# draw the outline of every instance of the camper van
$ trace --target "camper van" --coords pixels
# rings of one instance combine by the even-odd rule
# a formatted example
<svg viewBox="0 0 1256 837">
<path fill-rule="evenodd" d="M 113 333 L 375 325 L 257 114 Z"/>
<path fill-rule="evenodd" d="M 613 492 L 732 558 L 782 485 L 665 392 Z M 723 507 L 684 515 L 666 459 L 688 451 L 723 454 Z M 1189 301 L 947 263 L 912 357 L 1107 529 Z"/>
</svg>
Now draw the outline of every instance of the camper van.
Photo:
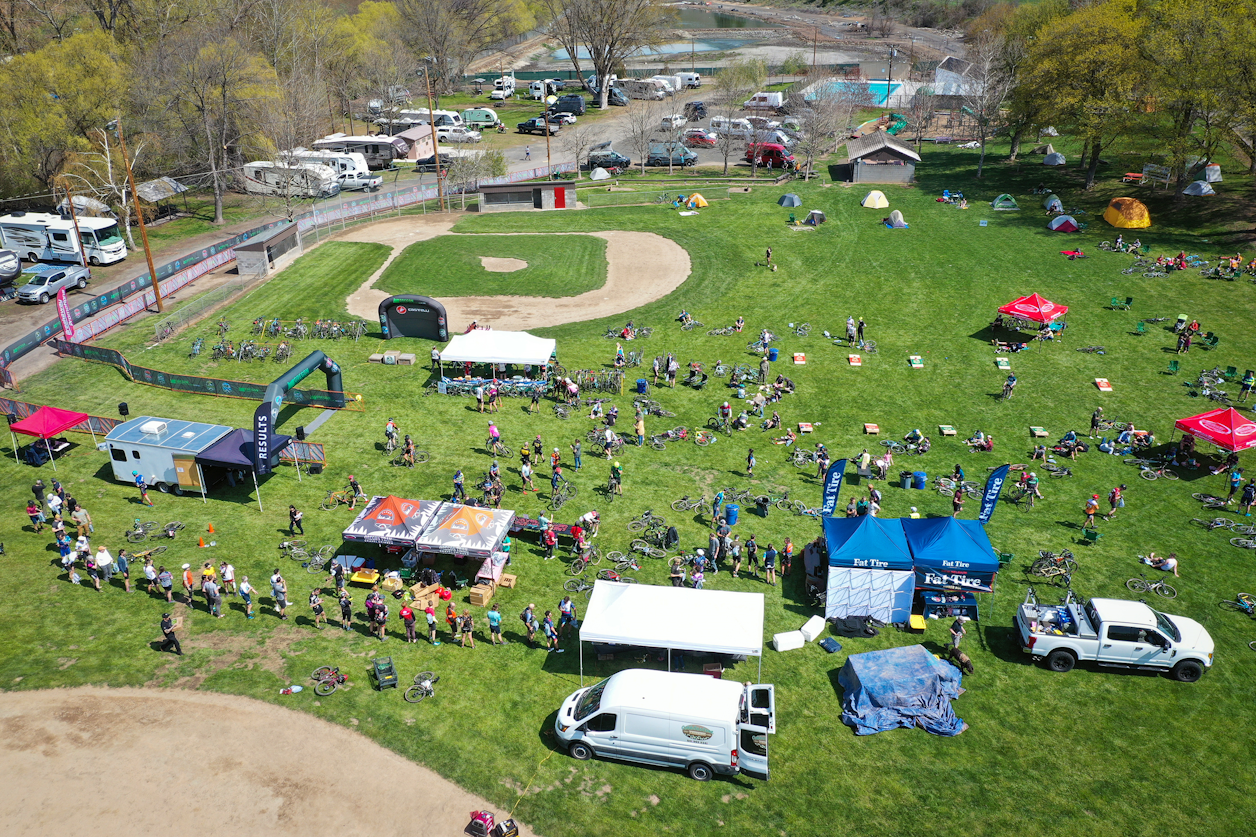
<svg viewBox="0 0 1256 837">
<path fill-rule="evenodd" d="M 749 139 L 755 135 L 755 129 L 748 120 L 740 118 L 728 118 L 717 116 L 711 118 L 710 126 L 712 130 L 722 136 L 728 136 Z"/>
<path fill-rule="evenodd" d="M 591 687 L 574 692 L 563 703 L 556 715 L 555 732 L 573 758 L 584 761 L 594 756 L 683 769 L 695 780 L 707 781 L 716 774 L 729 775 L 744 773 L 765 780 L 769 778 L 768 735 L 776 731 L 774 686 L 745 684 L 694 674 L 632 669 L 617 673 Z"/>
<path fill-rule="evenodd" d="M 767 110 L 776 111 L 782 109 L 784 105 L 784 95 L 780 92 L 761 92 L 756 94 L 750 99 L 743 103 L 744 109 L 759 110 Z"/>
<path fill-rule="evenodd" d="M 533 80 L 528 86 L 528 90 L 531 97 L 535 100 L 542 100 L 551 95 L 557 95 L 559 90 L 563 88 L 563 81 L 556 79 Z"/>
<path fill-rule="evenodd" d="M 134 472 L 138 472 L 153 487 L 163 492 L 183 493 L 184 487 L 199 492 L 202 485 L 201 472 L 195 461 L 196 455 L 231 432 L 232 427 L 197 422 L 142 416 L 118 424 L 108 433 L 100 447 L 108 452 L 114 477 L 119 482 L 134 483 Z"/>
<path fill-rule="evenodd" d="M 472 129 L 481 130 L 495 127 L 500 121 L 496 112 L 489 108 L 471 108 L 461 112 L 461 117 L 465 126 Z"/>
<path fill-rule="evenodd" d="M 320 165 L 329 167 L 338 174 L 353 172 L 369 173 L 369 168 L 365 156 L 357 152 L 336 152 L 324 150 L 313 150 L 302 148 L 296 148 L 284 155 L 283 162 L 291 160 L 301 165 Z"/>
<path fill-rule="evenodd" d="M 684 84 L 679 75 L 656 75 L 650 79 L 656 81 L 665 86 L 668 95 L 675 95 L 681 92 L 684 88 Z"/>
<path fill-rule="evenodd" d="M 516 81 L 513 75 L 504 75 L 494 81 L 494 88 L 490 93 L 489 98 L 492 100 L 504 100 L 514 97 L 516 86 Z"/>
<path fill-rule="evenodd" d="M 126 258 L 127 250 L 115 219 L 79 216 L 77 234 L 74 219 L 54 214 L 18 211 L 0 217 L 0 244 L 29 261 L 80 262 L 84 256 L 91 265 L 111 264 Z"/>
<path fill-rule="evenodd" d="M 615 87 L 621 90 L 628 98 L 646 100 L 661 100 L 667 95 L 662 83 L 653 79 L 617 79 L 614 83 Z"/>
<path fill-rule="evenodd" d="M 340 152 L 354 152 L 362 154 L 371 169 L 389 168 L 394 160 L 405 158 L 409 150 L 409 143 L 398 137 L 376 136 L 351 136 L 340 133 L 335 133 L 317 141 L 313 145 L 316 150 L 326 150 Z"/>
<path fill-rule="evenodd" d="M 702 78 L 700 74 L 696 72 L 679 72 L 676 74 L 680 79 L 686 88 L 696 89 L 702 86 Z"/>
<path fill-rule="evenodd" d="M 285 165 L 271 161 L 255 161 L 245 164 L 242 171 L 245 191 L 250 194 L 289 198 L 315 199 L 332 197 L 340 192 L 337 173 L 329 167 L 316 164 Z"/>
</svg>

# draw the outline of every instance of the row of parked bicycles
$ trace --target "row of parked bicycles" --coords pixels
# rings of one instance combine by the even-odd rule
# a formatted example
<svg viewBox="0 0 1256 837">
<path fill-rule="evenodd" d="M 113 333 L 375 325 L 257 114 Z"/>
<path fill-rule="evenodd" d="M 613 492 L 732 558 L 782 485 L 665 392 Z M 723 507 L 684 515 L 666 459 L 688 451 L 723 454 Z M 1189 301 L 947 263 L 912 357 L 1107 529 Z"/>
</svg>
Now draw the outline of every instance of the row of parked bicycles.
<svg viewBox="0 0 1256 837">
<path fill-rule="evenodd" d="M 327 319 L 317 319 L 311 322 L 299 317 L 294 321 L 286 322 L 279 319 L 259 317 L 253 320 L 251 326 L 251 334 L 273 337 L 283 336 L 293 340 L 310 339 L 326 339 L 331 340 L 350 339 L 356 342 L 367 333 L 368 325 L 364 320 L 352 320 L 342 321 Z M 225 335 L 229 327 L 224 320 L 219 320 L 219 336 Z"/>
<path fill-rule="evenodd" d="M 274 346 L 268 343 L 259 343 L 249 338 L 237 344 L 228 340 L 221 341 L 211 346 L 211 356 L 213 360 L 233 360 L 244 362 L 272 360 L 276 362 L 283 362 L 291 358 L 291 344 L 285 340 Z M 204 338 L 199 338 L 193 343 L 188 357 L 199 357 L 204 346 Z"/>
</svg>

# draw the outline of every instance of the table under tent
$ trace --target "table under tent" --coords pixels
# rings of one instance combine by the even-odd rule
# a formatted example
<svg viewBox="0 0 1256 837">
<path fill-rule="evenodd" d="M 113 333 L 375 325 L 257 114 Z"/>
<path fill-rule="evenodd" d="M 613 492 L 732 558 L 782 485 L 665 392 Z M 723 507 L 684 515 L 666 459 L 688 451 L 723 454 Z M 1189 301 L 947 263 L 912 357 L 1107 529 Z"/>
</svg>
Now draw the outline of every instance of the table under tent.
<svg viewBox="0 0 1256 837">
<path fill-rule="evenodd" d="M 253 430 L 236 428 L 194 455 L 194 459 L 199 472 L 199 487 L 204 501 L 207 486 L 224 479 L 233 487 L 246 473 L 251 475 L 257 497 L 259 512 L 263 510 L 262 502 L 255 464 L 255 438 Z M 270 434 L 270 460 L 272 468 L 278 464 L 280 452 L 291 443 L 293 437 L 283 434 Z"/>
<path fill-rule="evenodd" d="M 548 389 L 547 374 L 548 363 L 556 357 L 556 340 L 537 337 L 525 332 L 500 331 L 483 328 L 477 328 L 465 334 L 455 336 L 440 353 L 440 377 L 437 389 L 442 393 L 462 393 L 467 389 L 489 381 L 508 381 L 523 389 L 538 387 L 543 393 Z M 462 364 L 461 375 L 446 376 L 446 364 Z"/>
<path fill-rule="evenodd" d="M 1002 327 L 1016 330 L 1041 332 L 1044 327 L 1049 328 L 1051 333 L 1057 335 L 1065 328 L 1065 317 L 1069 306 L 1060 305 L 1044 298 L 1036 293 L 1016 299 L 998 308 L 996 318 L 993 324 L 995 328 Z"/>
<path fill-rule="evenodd" d="M 15 434 L 22 434 L 32 436 L 43 443 L 42 447 L 56 470 L 55 457 L 70 448 L 71 444 L 67 440 L 55 438 L 85 421 L 95 443 L 95 434 L 90 425 L 88 414 L 47 406 L 43 406 L 25 418 L 10 423 L 11 436 L 16 460 L 20 461 Z M 40 455 L 32 457 L 28 450 L 28 463 L 35 464 Z M 30 448 L 36 447 L 33 443 Z"/>
</svg>

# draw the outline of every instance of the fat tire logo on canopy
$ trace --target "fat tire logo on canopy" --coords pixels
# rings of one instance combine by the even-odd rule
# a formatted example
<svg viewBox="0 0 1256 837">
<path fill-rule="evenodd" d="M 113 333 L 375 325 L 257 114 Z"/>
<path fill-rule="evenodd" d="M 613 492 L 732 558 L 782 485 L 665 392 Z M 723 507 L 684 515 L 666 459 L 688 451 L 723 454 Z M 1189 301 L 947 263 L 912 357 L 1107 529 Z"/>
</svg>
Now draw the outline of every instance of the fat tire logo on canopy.
<svg viewBox="0 0 1256 837">
<path fill-rule="evenodd" d="M 396 306 L 396 312 L 400 315 L 406 314 L 408 309 L 404 306 Z"/>
<path fill-rule="evenodd" d="M 1232 433 L 1237 437 L 1242 437 L 1249 436 L 1256 433 L 1256 424 L 1249 422 L 1242 424 L 1236 424 L 1232 429 L 1220 423 L 1212 421 L 1207 419 L 1199 420 L 1199 426 L 1204 429 L 1216 434 L 1223 434 Z"/>
</svg>

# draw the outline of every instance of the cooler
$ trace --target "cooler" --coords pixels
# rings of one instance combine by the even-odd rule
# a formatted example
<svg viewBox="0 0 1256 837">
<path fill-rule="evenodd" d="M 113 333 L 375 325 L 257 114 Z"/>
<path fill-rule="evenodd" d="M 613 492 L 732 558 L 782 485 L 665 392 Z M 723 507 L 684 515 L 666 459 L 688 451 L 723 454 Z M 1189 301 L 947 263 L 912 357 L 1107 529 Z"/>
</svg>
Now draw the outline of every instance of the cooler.
<svg viewBox="0 0 1256 837">
<path fill-rule="evenodd" d="M 734 525 L 738 522 L 740 508 L 739 505 L 733 504 L 728 504 L 725 508 L 725 521 L 730 527 Z"/>
<path fill-rule="evenodd" d="M 923 471 L 915 471 L 912 476 L 912 488 L 924 490 L 927 485 L 927 473 Z"/>
<path fill-rule="evenodd" d="M 641 379 L 637 379 L 636 384 L 636 392 L 639 394 L 646 394 L 648 391 L 648 380 L 643 378 Z"/>
<path fill-rule="evenodd" d="M 773 347 L 768 349 L 767 357 L 769 361 L 773 362 L 777 361 L 779 356 L 779 352 L 777 348 Z"/>
</svg>

